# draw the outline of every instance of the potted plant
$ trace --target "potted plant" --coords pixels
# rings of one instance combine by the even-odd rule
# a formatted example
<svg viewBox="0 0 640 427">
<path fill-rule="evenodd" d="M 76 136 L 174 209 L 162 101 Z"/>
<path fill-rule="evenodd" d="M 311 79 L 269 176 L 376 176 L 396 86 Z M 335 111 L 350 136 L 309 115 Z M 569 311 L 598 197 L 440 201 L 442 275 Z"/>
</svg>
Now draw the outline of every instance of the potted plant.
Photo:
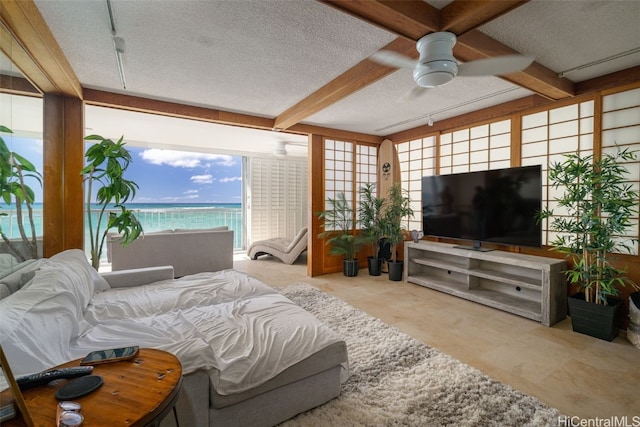
<svg viewBox="0 0 640 427">
<path fill-rule="evenodd" d="M 410 199 L 407 192 L 403 192 L 399 182 L 390 187 L 386 205 L 382 217 L 382 226 L 385 237 L 391 245 L 391 258 L 388 263 L 389 275 L 389 280 L 402 281 L 404 262 L 397 260 L 397 247 L 399 243 L 403 241 L 405 236 L 402 221 L 403 218 L 409 218 L 413 217 L 414 213 L 411 207 Z"/>
<path fill-rule="evenodd" d="M 317 214 L 320 219 L 324 221 L 322 225 L 324 231 L 318 235 L 319 238 L 326 239 L 326 243 L 331 247 L 329 254 L 343 257 L 343 272 L 345 276 L 350 277 L 357 276 L 358 272 L 359 262 L 356 256 L 357 251 L 362 244 L 362 240 L 355 230 L 354 212 L 346 198 L 345 193 L 338 193 L 335 199 L 328 198 L 329 209 L 323 212 Z"/>
<path fill-rule="evenodd" d="M 637 218 L 639 198 L 638 193 L 624 178 L 629 173 L 622 163 L 635 160 L 637 155 L 627 148 L 614 155 L 605 152 L 600 158 L 589 155 L 582 157 L 577 153 L 566 155 L 564 161 L 551 164 L 548 173 L 550 183 L 554 189 L 562 188 L 565 192 L 556 199 L 559 208 L 566 212 L 556 217 L 551 209 L 542 209 L 536 217 L 540 220 L 552 218 L 548 229 L 558 234 L 550 243 L 552 249 L 564 254 L 570 259 L 570 268 L 565 272 L 569 282 L 577 286 L 580 292 L 569 298 L 569 309 L 574 331 L 610 341 L 618 334 L 617 318 L 621 307 L 621 300 L 615 298 L 626 284 L 636 287 L 621 269 L 614 267 L 611 262 L 612 253 L 629 252 L 635 239 L 626 239 L 621 236 L 629 236 L 633 227 L 632 219 Z"/>
<path fill-rule="evenodd" d="M 134 182 L 124 178 L 124 174 L 131 161 L 131 156 L 126 148 L 122 137 L 116 142 L 98 135 L 90 135 L 83 139 L 90 141 L 98 141 L 85 152 L 86 165 L 81 171 L 87 184 L 86 203 L 87 216 L 90 234 L 91 252 L 91 262 L 96 271 L 99 267 L 100 259 L 106 238 L 109 230 L 115 228 L 121 236 L 119 241 L 124 247 L 135 240 L 143 232 L 143 228 L 133 212 L 124 205 L 130 198 L 134 198 L 138 185 Z M 96 224 L 94 226 L 91 209 L 92 193 L 94 183 L 102 186 L 96 191 L 96 201 L 100 206 Z M 112 202 L 115 206 L 116 211 L 109 211 L 105 228 L 101 230 L 104 217 L 108 207 Z"/>
<path fill-rule="evenodd" d="M 371 183 L 367 183 L 359 189 L 360 199 L 358 212 L 359 216 L 360 229 L 363 242 L 369 244 L 372 251 L 372 255 L 368 257 L 368 270 L 370 275 L 375 276 L 380 276 L 382 267 L 382 258 L 379 257 L 380 240 L 384 237 L 384 231 L 382 227 L 382 214 L 386 199 L 376 196 L 375 184 Z"/>
<path fill-rule="evenodd" d="M 20 240 L 12 240 L 0 226 L 0 236 L 6 245 L 19 261 L 38 258 L 38 244 L 33 214 L 34 190 L 25 182 L 25 178 L 35 179 L 42 187 L 42 177 L 33 164 L 25 158 L 15 152 L 10 151 L 3 138 L 0 136 L 0 194 L 4 203 L 10 206 L 15 202 L 15 206 L 18 229 L 20 236 Z M 23 217 L 23 203 L 27 211 L 30 233 L 26 229 Z M 7 133 L 14 133 L 8 128 L 0 124 L 0 132 Z M 3 217 L 7 213 L 0 213 Z"/>
</svg>

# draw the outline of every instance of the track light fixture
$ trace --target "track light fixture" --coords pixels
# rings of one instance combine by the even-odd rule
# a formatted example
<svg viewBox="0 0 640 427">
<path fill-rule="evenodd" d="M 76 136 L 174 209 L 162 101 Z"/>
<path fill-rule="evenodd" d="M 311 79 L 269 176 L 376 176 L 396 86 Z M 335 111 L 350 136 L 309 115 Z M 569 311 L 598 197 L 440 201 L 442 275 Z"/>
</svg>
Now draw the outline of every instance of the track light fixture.
<svg viewBox="0 0 640 427">
<path fill-rule="evenodd" d="M 114 36 L 113 39 L 118 70 L 122 86 L 126 91 L 126 81 L 123 62 L 124 44 L 124 39 L 118 36 Z"/>
<path fill-rule="evenodd" d="M 110 0 L 106 0 L 106 3 L 109 16 L 109 20 L 113 41 L 119 76 L 123 87 L 126 91 L 126 81 L 124 69 L 123 56 L 125 49 L 125 42 L 123 38 L 117 35 L 115 24 L 115 20 L 112 5 Z"/>
</svg>

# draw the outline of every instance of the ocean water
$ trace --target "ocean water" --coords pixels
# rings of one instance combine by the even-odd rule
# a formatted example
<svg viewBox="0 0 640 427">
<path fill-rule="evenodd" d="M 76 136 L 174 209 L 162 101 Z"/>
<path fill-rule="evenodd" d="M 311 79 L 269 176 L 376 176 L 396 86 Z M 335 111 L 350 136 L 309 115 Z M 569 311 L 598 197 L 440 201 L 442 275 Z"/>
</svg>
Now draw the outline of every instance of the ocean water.
<svg viewBox="0 0 640 427">
<path fill-rule="evenodd" d="M 127 208 L 133 210 L 136 216 L 141 223 L 145 232 L 150 232 L 174 229 L 201 229 L 225 226 L 234 231 L 234 247 L 240 250 L 243 246 L 243 212 L 241 203 L 127 203 Z M 4 234 L 13 238 L 20 238 L 15 209 L 9 209 L 6 205 L 0 209 L 0 226 Z M 41 203 L 36 203 L 33 210 L 36 235 L 42 235 L 43 212 Z M 85 248 L 90 248 L 89 222 L 85 216 L 84 226 L 85 230 Z M 95 234 L 95 225 L 98 221 L 100 205 L 92 205 L 92 219 Z M 23 208 L 24 223 L 28 234 L 30 232 L 30 226 L 26 216 L 26 212 Z M 102 221 L 101 230 L 104 231 L 106 224 L 106 213 Z M 105 252 L 102 257 L 107 257 Z"/>
</svg>

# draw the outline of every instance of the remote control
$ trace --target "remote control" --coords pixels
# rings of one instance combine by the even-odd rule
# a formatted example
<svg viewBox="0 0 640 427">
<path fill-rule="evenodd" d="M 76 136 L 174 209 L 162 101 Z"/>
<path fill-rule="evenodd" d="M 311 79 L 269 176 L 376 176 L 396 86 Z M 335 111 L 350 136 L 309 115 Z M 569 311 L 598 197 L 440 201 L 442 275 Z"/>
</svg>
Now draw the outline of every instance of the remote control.
<svg viewBox="0 0 640 427">
<path fill-rule="evenodd" d="M 53 369 L 33 374 L 20 377 L 15 380 L 21 390 L 26 390 L 30 388 L 46 384 L 54 380 L 64 378 L 66 379 L 84 376 L 93 372 L 93 366 L 76 366 L 78 367 L 73 367 Z"/>
</svg>

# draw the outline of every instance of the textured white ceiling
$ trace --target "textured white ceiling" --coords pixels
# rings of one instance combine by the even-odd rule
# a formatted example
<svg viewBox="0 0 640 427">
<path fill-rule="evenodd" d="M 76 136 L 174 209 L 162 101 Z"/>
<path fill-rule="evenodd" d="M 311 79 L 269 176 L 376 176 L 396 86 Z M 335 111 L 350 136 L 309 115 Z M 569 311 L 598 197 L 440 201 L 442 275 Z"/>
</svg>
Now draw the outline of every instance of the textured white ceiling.
<svg viewBox="0 0 640 427">
<path fill-rule="evenodd" d="M 105 0 L 34 0 L 84 87 L 87 87 L 273 118 L 393 40 L 395 35 L 314 0 L 215 0 L 209 1 L 181 0 L 112 0 L 117 33 L 125 39 L 124 63 L 128 87 L 125 92 L 120 85 Z M 587 0 L 569 1 L 533 0 L 479 28 L 486 34 L 523 53 L 535 55 L 536 61 L 557 72 L 636 48 L 640 45 L 640 1 L 630 0 L 605 1 Z M 307 123 L 383 136 L 427 123 L 429 115 L 436 121 L 530 95 L 528 91 L 496 77 L 456 79 L 449 84 L 430 91 L 418 99 L 407 101 L 405 96 L 414 86 L 410 71 L 399 71 L 303 120 Z M 577 82 L 640 64 L 640 52 L 571 74 L 567 78 Z M 255 150 L 265 149 L 270 142 L 262 144 L 256 135 Z M 431 0 L 431 4 L 439 8 L 447 4 L 448 0 Z"/>
</svg>

